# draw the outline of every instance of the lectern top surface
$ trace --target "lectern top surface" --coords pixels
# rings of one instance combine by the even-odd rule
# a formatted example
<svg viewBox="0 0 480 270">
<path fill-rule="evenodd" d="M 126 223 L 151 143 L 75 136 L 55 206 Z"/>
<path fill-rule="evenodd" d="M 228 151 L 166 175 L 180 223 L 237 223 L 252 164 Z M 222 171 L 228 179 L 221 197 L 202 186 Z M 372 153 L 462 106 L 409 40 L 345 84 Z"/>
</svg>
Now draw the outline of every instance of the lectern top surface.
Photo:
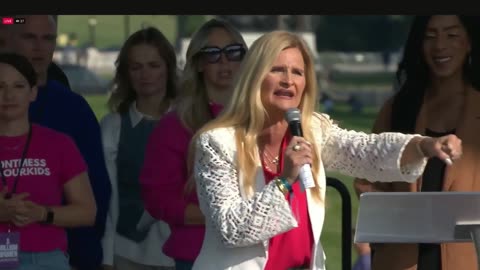
<svg viewBox="0 0 480 270">
<path fill-rule="evenodd" d="M 471 241 L 469 233 L 465 226 L 457 226 L 458 224 L 471 225 L 480 224 L 480 192 L 370 192 L 361 195 L 357 219 L 355 242 L 382 243 L 430 243 L 453 242 L 466 242 Z"/>
</svg>

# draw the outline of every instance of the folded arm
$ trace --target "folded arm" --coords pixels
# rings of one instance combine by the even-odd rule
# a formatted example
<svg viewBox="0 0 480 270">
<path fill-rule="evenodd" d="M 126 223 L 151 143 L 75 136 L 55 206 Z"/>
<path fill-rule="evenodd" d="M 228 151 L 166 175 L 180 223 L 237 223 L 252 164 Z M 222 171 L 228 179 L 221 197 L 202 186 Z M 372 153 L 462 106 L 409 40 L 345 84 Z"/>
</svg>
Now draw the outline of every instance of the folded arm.
<svg viewBox="0 0 480 270">
<path fill-rule="evenodd" d="M 203 133 L 196 142 L 194 173 L 201 209 L 206 217 L 206 222 L 211 224 L 220 235 L 223 242 L 226 246 L 233 247 L 247 246 L 257 244 L 297 226 L 297 223 L 292 213 L 289 205 L 283 194 L 273 182 L 266 185 L 261 191 L 257 192 L 249 199 L 240 197 L 239 175 L 232 157 L 228 155 L 220 142 L 215 137 L 208 133 Z"/>
</svg>

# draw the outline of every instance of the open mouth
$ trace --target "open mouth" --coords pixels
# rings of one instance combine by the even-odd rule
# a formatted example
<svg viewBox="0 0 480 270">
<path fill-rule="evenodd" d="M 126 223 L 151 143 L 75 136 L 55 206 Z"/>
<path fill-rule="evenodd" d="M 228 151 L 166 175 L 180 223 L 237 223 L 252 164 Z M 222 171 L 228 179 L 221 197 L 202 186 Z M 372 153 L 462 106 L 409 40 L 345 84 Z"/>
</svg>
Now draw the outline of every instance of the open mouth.
<svg viewBox="0 0 480 270">
<path fill-rule="evenodd" d="M 448 62 L 453 58 L 449 56 L 443 56 L 441 57 L 434 57 L 433 59 L 435 63 L 442 64 Z"/>
<path fill-rule="evenodd" d="M 274 93 L 275 96 L 283 97 L 287 97 L 290 98 L 294 97 L 294 92 L 292 90 L 284 89 L 278 89 L 280 90 L 275 90 Z"/>
</svg>

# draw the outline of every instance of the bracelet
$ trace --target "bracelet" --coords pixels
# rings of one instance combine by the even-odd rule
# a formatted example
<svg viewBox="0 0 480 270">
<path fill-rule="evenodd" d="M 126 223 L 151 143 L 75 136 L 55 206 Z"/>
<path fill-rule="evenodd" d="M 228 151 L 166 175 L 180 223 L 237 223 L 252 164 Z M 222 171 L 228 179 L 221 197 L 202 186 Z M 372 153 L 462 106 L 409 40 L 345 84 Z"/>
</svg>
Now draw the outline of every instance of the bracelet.
<svg viewBox="0 0 480 270">
<path fill-rule="evenodd" d="M 284 186 L 285 186 L 289 193 L 293 192 L 293 190 L 291 184 L 289 183 L 288 182 L 285 178 L 279 178 Z"/>
<path fill-rule="evenodd" d="M 417 151 L 422 157 L 427 157 L 427 156 L 421 148 L 420 144 L 421 144 L 422 141 L 426 138 L 428 137 L 422 136 L 420 140 L 415 144 Z"/>
<path fill-rule="evenodd" d="M 282 182 L 280 178 L 275 178 L 274 182 L 275 182 L 276 185 L 283 194 L 286 194 L 288 191 L 286 187 Z"/>
<path fill-rule="evenodd" d="M 284 178 L 279 177 L 275 177 L 274 179 L 275 183 L 282 193 L 286 194 L 287 193 L 292 193 L 293 191 L 292 185 Z"/>
<path fill-rule="evenodd" d="M 54 218 L 54 213 L 50 207 L 48 206 L 44 206 L 45 211 L 43 216 L 43 220 L 39 222 L 41 223 L 40 224 L 46 225 L 50 225 L 53 224 Z"/>
</svg>

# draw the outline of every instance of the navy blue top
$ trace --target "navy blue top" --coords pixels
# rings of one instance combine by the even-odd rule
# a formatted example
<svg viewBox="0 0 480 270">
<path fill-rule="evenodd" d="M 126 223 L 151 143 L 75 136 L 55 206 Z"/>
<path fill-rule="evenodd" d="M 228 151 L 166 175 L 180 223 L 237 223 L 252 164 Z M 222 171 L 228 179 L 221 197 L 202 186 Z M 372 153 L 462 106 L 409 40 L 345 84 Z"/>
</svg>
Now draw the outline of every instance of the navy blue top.
<svg viewBox="0 0 480 270">
<path fill-rule="evenodd" d="M 79 270 L 91 270 L 101 265 L 103 257 L 101 241 L 104 234 L 107 214 L 111 192 L 111 188 L 104 158 L 100 127 L 95 115 L 86 100 L 80 95 L 72 91 L 57 81 L 49 80 L 45 86 L 39 87 L 37 98 L 30 106 L 29 115 L 31 122 L 62 132 L 70 136 L 75 142 L 87 163 L 90 182 L 93 190 L 97 206 L 97 213 L 94 227 L 67 228 L 70 264 Z"/>
</svg>

